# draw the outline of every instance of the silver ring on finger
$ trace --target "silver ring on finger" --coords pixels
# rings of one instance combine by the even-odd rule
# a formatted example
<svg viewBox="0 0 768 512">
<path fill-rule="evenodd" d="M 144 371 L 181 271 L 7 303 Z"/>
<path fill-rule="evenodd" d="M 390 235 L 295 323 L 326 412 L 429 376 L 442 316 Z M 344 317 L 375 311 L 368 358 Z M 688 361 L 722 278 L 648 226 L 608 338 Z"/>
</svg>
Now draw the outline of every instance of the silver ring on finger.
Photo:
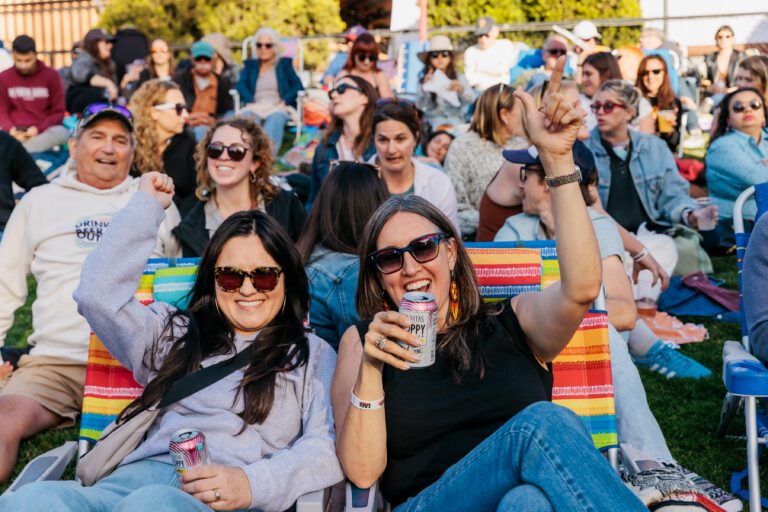
<svg viewBox="0 0 768 512">
<path fill-rule="evenodd" d="M 382 351 L 384 351 L 384 347 L 385 347 L 388 340 L 385 336 L 381 335 L 375 340 L 374 344 L 377 348 Z"/>
<path fill-rule="evenodd" d="M 219 488 L 215 488 L 211 490 L 214 492 L 215 500 L 216 501 L 222 500 L 221 499 L 221 492 Z"/>
</svg>

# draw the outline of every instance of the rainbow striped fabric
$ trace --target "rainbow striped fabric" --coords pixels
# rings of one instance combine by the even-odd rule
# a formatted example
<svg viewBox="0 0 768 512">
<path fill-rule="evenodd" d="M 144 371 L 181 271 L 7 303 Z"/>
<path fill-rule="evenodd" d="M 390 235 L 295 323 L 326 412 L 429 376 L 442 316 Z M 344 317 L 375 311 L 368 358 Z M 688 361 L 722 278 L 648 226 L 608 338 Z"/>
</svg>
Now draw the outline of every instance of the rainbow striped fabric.
<svg viewBox="0 0 768 512">
<path fill-rule="evenodd" d="M 123 409 L 141 394 L 143 389 L 134 379 L 132 373 L 122 366 L 112 356 L 92 332 L 90 341 L 79 439 L 93 443 L 97 441 L 103 429 L 111 423 Z M 152 259 L 148 260 L 135 297 L 145 305 L 157 300 L 170 303 L 182 308 L 186 306 L 187 296 L 193 285 L 199 260 L 195 258 L 183 259 Z"/>
<path fill-rule="evenodd" d="M 589 430 L 597 448 L 606 449 L 618 446 L 609 346 L 607 312 L 602 310 L 590 310 L 567 346 L 552 363 L 554 381 L 552 401 L 572 410 L 579 415 Z M 490 301 L 507 299 L 524 292 L 539 291 L 559 280 L 559 267 L 554 240 L 553 241 L 511 242 L 469 243 L 466 246 L 475 267 L 482 297 Z"/>
</svg>

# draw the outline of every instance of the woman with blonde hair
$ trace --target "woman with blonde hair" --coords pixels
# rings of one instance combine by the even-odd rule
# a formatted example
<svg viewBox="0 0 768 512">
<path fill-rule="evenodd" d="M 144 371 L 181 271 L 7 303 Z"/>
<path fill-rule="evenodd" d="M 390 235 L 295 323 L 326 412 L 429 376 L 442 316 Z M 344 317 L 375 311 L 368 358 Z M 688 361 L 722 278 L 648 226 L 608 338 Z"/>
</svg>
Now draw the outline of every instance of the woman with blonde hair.
<svg viewBox="0 0 768 512">
<path fill-rule="evenodd" d="M 153 78 L 141 85 L 128 104 L 135 118 L 134 130 L 136 145 L 133 164 L 133 174 L 142 174 L 153 171 L 167 174 L 173 178 L 176 190 L 174 201 L 182 216 L 188 213 L 197 202 L 194 194 L 196 186 L 194 154 L 195 150 L 195 138 L 185 128 L 185 123 L 189 115 L 183 95 L 178 85 L 172 82 Z"/>
<path fill-rule="evenodd" d="M 217 122 L 198 144 L 195 158 L 197 165 L 197 185 L 196 196 L 200 201 L 173 231 L 181 244 L 184 257 L 196 257 L 202 254 L 212 235 L 225 220 L 238 211 L 260 210 L 276 220 L 293 240 L 297 240 L 305 221 L 305 212 L 297 196 L 292 192 L 281 188 L 270 176 L 274 161 L 270 141 L 263 130 L 251 118 L 235 117 Z"/>
<path fill-rule="evenodd" d="M 456 190 L 459 220 L 462 234 L 466 235 L 475 232 L 478 226 L 480 201 L 487 186 L 504 162 L 502 155 L 502 149 L 520 149 L 528 145 L 521 137 L 519 115 L 515 102 L 512 88 L 503 84 L 484 90 L 477 102 L 469 130 L 453 141 L 446 157 L 444 167 Z"/>
</svg>

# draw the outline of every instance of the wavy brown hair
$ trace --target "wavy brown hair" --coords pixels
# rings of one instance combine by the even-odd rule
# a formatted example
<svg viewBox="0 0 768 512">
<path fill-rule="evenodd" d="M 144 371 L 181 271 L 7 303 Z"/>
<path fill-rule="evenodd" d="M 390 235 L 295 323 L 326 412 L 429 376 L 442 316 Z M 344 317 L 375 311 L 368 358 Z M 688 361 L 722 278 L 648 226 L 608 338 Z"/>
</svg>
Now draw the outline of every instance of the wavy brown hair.
<svg viewBox="0 0 768 512">
<path fill-rule="evenodd" d="M 367 32 L 364 32 L 356 38 L 351 49 L 343 69 L 347 71 L 353 70 L 356 66 L 356 54 L 368 54 L 375 55 L 377 60 L 378 58 L 379 48 L 373 35 Z M 374 71 L 376 69 L 374 65 Z"/>
<path fill-rule="evenodd" d="M 353 152 L 357 158 L 361 158 L 371 143 L 373 130 L 373 121 L 376 108 L 376 102 L 380 97 L 374 86 L 369 82 L 363 78 L 352 75 L 345 75 L 337 80 L 347 79 L 350 80 L 363 91 L 360 92 L 367 97 L 368 101 L 364 109 L 360 118 L 360 130 L 353 143 Z M 328 140 L 332 134 L 336 132 L 343 133 L 343 120 L 335 116 L 332 116 L 331 122 L 325 133 L 324 142 L 321 146 L 320 152 L 326 150 Z"/>
<path fill-rule="evenodd" d="M 457 321 L 449 320 L 447 332 L 436 348 L 450 360 L 451 375 L 455 382 L 460 382 L 467 371 L 482 378 L 484 374 L 486 360 L 481 343 L 492 323 L 492 317 L 497 311 L 496 307 L 482 302 L 473 264 L 452 223 L 440 210 L 423 198 L 414 195 L 406 197 L 392 197 L 379 207 L 368 222 L 358 249 L 360 266 L 356 298 L 356 307 L 361 319 L 370 319 L 382 309 L 383 303 L 391 310 L 397 310 L 398 306 L 386 292 L 382 284 L 379 271 L 369 255 L 378 249 L 376 242 L 384 226 L 396 213 L 405 212 L 417 214 L 434 224 L 438 231 L 456 241 L 456 262 L 453 272 L 460 298 Z"/>
<path fill-rule="evenodd" d="M 143 83 L 132 97 L 128 106 L 134 117 L 134 133 L 136 141 L 136 147 L 133 164 L 134 169 L 140 174 L 155 171 L 161 173 L 165 172 L 162 155 L 163 149 L 158 138 L 156 123 L 151 114 L 152 108 L 156 105 L 164 103 L 168 91 L 181 89 L 174 82 L 155 79 Z"/>
<path fill-rule="evenodd" d="M 478 99 L 470 125 L 470 129 L 478 134 L 481 138 L 495 143 L 503 147 L 507 142 L 502 134 L 503 128 L 503 123 L 500 116 L 500 110 L 505 109 L 511 111 L 514 105 L 514 91 L 511 87 L 504 84 L 500 84 L 487 88 Z"/>
<path fill-rule="evenodd" d="M 661 63 L 664 75 L 663 81 L 656 95 L 656 104 L 659 110 L 670 109 L 675 108 L 675 94 L 672 88 L 670 80 L 668 67 L 665 60 L 660 55 L 650 55 L 643 58 L 638 67 L 638 73 L 635 85 L 638 87 L 644 97 L 649 98 L 650 92 L 645 85 L 643 79 L 646 73 L 648 63 L 652 60 Z"/>
<path fill-rule="evenodd" d="M 260 126 L 250 119 L 243 117 L 232 117 L 218 122 L 209 130 L 198 144 L 195 153 L 197 186 L 195 194 L 198 199 L 205 202 L 215 193 L 215 185 L 208 172 L 208 160 L 206 149 L 217 129 L 224 126 L 228 126 L 240 130 L 242 135 L 242 140 L 250 150 L 249 154 L 253 161 L 257 161 L 261 164 L 254 173 L 254 178 L 249 181 L 250 185 L 249 189 L 252 206 L 256 209 L 262 201 L 265 206 L 280 193 L 277 186 L 271 182 L 271 172 L 274 162 L 271 142 Z"/>
<path fill-rule="evenodd" d="M 169 52 L 169 56 L 168 65 L 169 72 L 172 76 L 175 69 L 175 60 L 173 51 L 170 44 L 166 40 L 162 38 L 156 38 L 151 41 L 150 47 L 157 41 L 161 41 L 165 43 L 167 47 Z M 154 62 L 152 58 L 152 53 L 145 60 L 148 71 L 151 78 L 154 79 L 159 77 Z"/>
</svg>

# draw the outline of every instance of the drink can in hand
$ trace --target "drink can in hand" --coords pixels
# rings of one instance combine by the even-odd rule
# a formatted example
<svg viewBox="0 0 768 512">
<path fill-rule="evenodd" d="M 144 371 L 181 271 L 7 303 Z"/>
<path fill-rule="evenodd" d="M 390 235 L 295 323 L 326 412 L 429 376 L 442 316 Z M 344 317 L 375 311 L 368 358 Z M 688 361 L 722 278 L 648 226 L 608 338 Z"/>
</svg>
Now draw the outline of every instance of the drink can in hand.
<svg viewBox="0 0 768 512">
<path fill-rule="evenodd" d="M 399 312 L 407 316 L 410 320 L 409 332 L 416 335 L 421 342 L 421 346 L 417 347 L 398 341 L 402 347 L 420 356 L 419 362 L 411 363 L 411 368 L 425 368 L 435 363 L 438 310 L 434 295 L 426 292 L 409 292 L 404 295 L 399 307 Z"/>
<path fill-rule="evenodd" d="M 176 472 L 181 475 L 190 469 L 197 466 L 210 464 L 210 457 L 204 434 L 200 430 L 193 428 L 185 428 L 177 431 L 171 436 L 170 440 L 169 449 Z"/>
</svg>

